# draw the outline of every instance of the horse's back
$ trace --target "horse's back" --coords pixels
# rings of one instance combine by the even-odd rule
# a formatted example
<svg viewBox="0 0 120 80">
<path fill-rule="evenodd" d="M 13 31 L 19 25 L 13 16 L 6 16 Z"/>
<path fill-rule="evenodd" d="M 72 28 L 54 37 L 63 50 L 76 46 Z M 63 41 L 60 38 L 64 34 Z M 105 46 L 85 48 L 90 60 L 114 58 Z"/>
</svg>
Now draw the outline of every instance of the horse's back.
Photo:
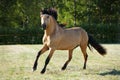
<svg viewBox="0 0 120 80">
<path fill-rule="evenodd" d="M 77 32 L 81 33 L 82 32 L 86 32 L 83 28 L 79 27 L 75 27 L 71 28 L 65 29 L 66 33 L 68 31 L 76 33 Z"/>
<path fill-rule="evenodd" d="M 71 28 L 65 29 L 64 33 L 65 31 L 65 34 L 68 34 L 72 36 L 73 34 L 74 37 L 78 37 L 78 36 L 82 37 L 83 36 L 87 37 L 87 33 L 83 28 L 79 27 L 75 27 Z"/>
<path fill-rule="evenodd" d="M 59 43 L 60 43 L 58 47 L 60 48 L 58 49 L 62 48 L 60 49 L 65 49 L 69 48 L 70 49 L 74 48 L 82 43 L 80 42 L 84 40 L 83 39 L 88 39 L 87 36 L 87 34 L 85 30 L 79 27 L 75 27 L 73 28 L 69 28 L 64 30 L 64 31 L 61 35 L 61 39 Z M 86 40 L 86 41 L 87 41 L 88 40 Z M 83 41 L 83 43 L 84 43 L 84 42 Z"/>
</svg>

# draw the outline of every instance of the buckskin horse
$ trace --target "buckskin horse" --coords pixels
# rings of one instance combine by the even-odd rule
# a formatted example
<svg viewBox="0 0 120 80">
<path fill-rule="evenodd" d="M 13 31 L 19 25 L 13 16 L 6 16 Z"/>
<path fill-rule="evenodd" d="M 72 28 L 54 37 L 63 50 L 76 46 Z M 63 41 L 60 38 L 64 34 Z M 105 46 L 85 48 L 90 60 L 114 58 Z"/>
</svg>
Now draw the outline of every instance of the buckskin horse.
<svg viewBox="0 0 120 80">
<path fill-rule="evenodd" d="M 41 55 L 48 50 L 49 50 L 49 54 L 47 58 L 46 59 L 44 67 L 41 72 L 43 74 L 46 70 L 46 68 L 50 60 L 53 55 L 55 50 L 68 50 L 68 59 L 65 63 L 62 68 L 62 70 L 65 70 L 68 64 L 71 60 L 72 58 L 72 54 L 74 49 L 79 46 L 80 47 L 84 57 L 84 64 L 83 69 L 86 69 L 87 58 L 88 56 L 86 50 L 88 45 L 88 47 L 90 47 L 89 44 L 97 50 L 99 54 L 104 55 L 106 54 L 106 50 L 98 43 L 94 40 L 92 36 L 88 34 L 85 30 L 80 27 L 75 27 L 66 29 L 61 27 L 59 23 L 57 21 L 57 13 L 54 9 L 50 9 L 48 10 L 42 10 L 41 15 L 40 13 L 41 21 L 41 26 L 43 27 L 44 31 L 43 42 L 43 46 L 42 48 L 38 53 L 36 57 L 36 59 L 33 66 L 33 70 L 34 72 L 37 68 L 38 60 Z"/>
</svg>

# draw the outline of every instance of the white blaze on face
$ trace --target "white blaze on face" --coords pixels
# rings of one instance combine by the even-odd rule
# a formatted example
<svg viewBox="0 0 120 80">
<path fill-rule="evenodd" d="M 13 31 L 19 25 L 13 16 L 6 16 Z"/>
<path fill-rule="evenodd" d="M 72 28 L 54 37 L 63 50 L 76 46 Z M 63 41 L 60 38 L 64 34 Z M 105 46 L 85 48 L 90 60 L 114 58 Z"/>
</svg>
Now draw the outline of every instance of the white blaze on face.
<svg viewBox="0 0 120 80">
<path fill-rule="evenodd" d="M 44 22 L 44 20 L 42 16 L 41 17 L 41 24 L 45 23 Z"/>
</svg>

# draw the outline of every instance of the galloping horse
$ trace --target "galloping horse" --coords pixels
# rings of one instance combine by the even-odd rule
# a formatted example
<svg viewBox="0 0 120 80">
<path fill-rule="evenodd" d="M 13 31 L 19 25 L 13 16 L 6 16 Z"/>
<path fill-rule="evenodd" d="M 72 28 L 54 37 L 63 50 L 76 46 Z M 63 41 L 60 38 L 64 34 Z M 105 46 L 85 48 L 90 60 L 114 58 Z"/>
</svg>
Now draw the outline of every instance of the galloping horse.
<svg viewBox="0 0 120 80">
<path fill-rule="evenodd" d="M 91 35 L 88 35 L 86 31 L 80 27 L 76 27 L 67 29 L 65 29 L 61 27 L 60 26 L 57 22 L 54 15 L 51 14 L 58 13 L 54 11 L 56 10 L 52 10 L 52 9 L 47 12 L 49 13 L 43 13 L 40 15 L 41 19 L 41 24 L 44 30 L 43 43 L 43 47 L 38 53 L 36 57 L 36 59 L 34 63 L 33 70 L 33 71 L 37 69 L 38 58 L 41 56 L 39 55 L 41 55 L 48 50 L 49 50 L 49 54 L 45 62 L 44 68 L 42 69 L 41 73 L 44 73 L 46 70 L 46 68 L 50 60 L 53 55 L 55 50 L 66 50 L 70 51 L 68 53 L 68 59 L 65 63 L 62 68 L 62 70 L 65 70 L 69 62 L 71 61 L 72 57 L 73 50 L 77 47 L 80 46 L 82 52 L 84 57 L 84 64 L 83 69 L 86 69 L 87 58 L 88 56 L 86 52 L 86 49 L 89 44 L 95 48 L 101 55 L 105 55 L 106 54 L 106 50 L 98 43 L 95 41 Z"/>
</svg>

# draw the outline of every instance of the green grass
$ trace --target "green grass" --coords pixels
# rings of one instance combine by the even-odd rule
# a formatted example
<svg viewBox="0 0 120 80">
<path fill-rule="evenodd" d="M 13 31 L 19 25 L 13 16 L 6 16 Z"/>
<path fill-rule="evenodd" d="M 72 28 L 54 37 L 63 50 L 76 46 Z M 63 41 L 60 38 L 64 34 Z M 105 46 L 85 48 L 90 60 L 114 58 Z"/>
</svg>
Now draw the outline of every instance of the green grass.
<svg viewBox="0 0 120 80">
<path fill-rule="evenodd" d="M 79 48 L 75 49 L 73 54 L 73 58 L 72 60 L 65 71 L 61 71 L 61 68 L 67 59 L 68 56 L 67 51 L 55 51 L 55 52 L 50 62 L 47 67 L 47 70 L 45 74 L 40 74 L 40 72 L 42 69 L 44 65 L 45 60 L 48 54 L 48 52 L 47 52 L 40 57 L 38 67 L 36 71 L 34 72 L 32 72 L 32 67 L 36 56 L 38 51 L 41 49 L 42 45 L 1 45 L 0 48 L 0 80 L 120 80 L 120 44 L 106 44 L 102 45 L 107 49 L 107 55 L 103 57 L 104 56 L 99 55 L 94 49 L 93 52 L 92 52 L 88 50 L 87 49 L 88 57 L 87 69 L 85 70 L 82 69 L 84 60 L 83 57 L 83 56 Z"/>
</svg>

